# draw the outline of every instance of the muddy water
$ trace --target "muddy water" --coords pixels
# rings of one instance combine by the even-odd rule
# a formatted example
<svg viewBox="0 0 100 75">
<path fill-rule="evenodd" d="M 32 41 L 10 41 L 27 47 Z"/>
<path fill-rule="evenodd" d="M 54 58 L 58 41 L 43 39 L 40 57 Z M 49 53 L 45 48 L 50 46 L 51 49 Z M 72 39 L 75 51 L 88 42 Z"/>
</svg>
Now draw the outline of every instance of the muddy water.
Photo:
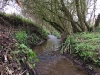
<svg viewBox="0 0 100 75">
<path fill-rule="evenodd" d="M 38 75 L 89 75 L 87 73 L 80 68 L 76 66 L 69 60 L 60 54 L 58 50 L 60 39 L 58 39 L 54 36 L 53 35 L 49 35 L 48 38 L 49 38 L 46 43 L 40 46 L 35 47 L 33 50 L 35 50 L 35 51 L 37 54 L 40 61 L 40 62 L 37 63 L 36 67 L 36 71 Z"/>
</svg>

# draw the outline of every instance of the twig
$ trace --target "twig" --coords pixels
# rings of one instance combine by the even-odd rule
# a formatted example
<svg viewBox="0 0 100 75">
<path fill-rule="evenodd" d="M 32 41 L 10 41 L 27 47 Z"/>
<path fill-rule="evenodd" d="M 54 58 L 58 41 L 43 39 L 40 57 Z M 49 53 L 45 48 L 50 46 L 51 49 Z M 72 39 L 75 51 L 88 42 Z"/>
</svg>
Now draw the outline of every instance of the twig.
<svg viewBox="0 0 100 75">
<path fill-rule="evenodd" d="M 20 74 L 18 75 L 23 75 L 27 70 L 26 70 Z"/>
<path fill-rule="evenodd" d="M 27 62 L 25 63 L 28 65 L 29 69 L 31 69 L 33 71 L 34 75 L 36 75 L 36 73 L 29 63 Z"/>
</svg>

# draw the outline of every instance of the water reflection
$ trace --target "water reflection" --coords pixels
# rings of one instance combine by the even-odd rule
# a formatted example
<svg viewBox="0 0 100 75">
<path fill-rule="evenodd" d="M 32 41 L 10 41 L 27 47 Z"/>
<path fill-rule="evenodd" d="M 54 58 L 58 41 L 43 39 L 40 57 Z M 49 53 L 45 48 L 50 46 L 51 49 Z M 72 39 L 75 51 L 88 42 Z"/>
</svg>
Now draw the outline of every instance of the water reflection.
<svg viewBox="0 0 100 75">
<path fill-rule="evenodd" d="M 42 45 L 34 47 L 33 51 L 34 50 L 38 52 L 36 53 L 40 53 L 39 54 L 43 52 L 50 51 L 57 51 L 60 44 L 60 41 L 62 40 L 58 39 L 57 38 L 57 37 L 53 35 L 48 35 L 48 40 Z"/>
<path fill-rule="evenodd" d="M 57 37 L 53 35 L 49 35 L 48 37 L 49 39 L 47 41 L 47 46 L 46 44 L 47 49 L 54 50 L 52 51 L 57 51 L 60 44 L 60 41 L 62 40 L 58 39 L 57 38 Z"/>
</svg>

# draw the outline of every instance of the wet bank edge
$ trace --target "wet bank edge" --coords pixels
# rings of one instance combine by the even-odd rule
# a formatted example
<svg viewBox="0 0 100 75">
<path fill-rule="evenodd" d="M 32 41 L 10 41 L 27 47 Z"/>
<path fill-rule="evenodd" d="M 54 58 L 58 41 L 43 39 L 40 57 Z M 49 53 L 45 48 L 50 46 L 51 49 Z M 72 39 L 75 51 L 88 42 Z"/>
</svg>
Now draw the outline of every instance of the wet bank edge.
<svg viewBox="0 0 100 75">
<path fill-rule="evenodd" d="M 81 68 L 85 71 L 90 75 L 100 75 L 100 71 L 94 67 L 91 69 L 88 67 L 92 65 L 89 64 L 86 64 L 84 61 L 80 60 L 79 60 L 72 55 L 68 53 L 64 54 L 61 55 L 63 55 L 68 59 L 71 61 L 72 61 L 72 63 Z"/>
</svg>

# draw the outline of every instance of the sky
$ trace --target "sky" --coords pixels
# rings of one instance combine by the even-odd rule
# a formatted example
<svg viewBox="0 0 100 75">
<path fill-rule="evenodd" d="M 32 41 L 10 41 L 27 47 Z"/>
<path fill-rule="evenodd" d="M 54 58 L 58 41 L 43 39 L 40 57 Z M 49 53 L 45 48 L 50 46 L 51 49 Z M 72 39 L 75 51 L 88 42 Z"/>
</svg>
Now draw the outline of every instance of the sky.
<svg viewBox="0 0 100 75">
<path fill-rule="evenodd" d="M 95 13 L 97 16 L 99 12 L 100 14 L 100 0 L 97 0 L 96 4 L 96 8 L 95 11 L 96 11 Z M 90 13 L 93 9 L 93 6 L 91 6 L 89 10 Z"/>
<path fill-rule="evenodd" d="M 11 14 L 15 13 L 19 15 L 22 13 L 21 10 L 21 8 L 16 4 L 15 0 L 10 0 L 6 3 L 8 4 L 4 7 L 4 11 L 7 13 Z"/>
<path fill-rule="evenodd" d="M 91 20 L 94 24 L 96 17 L 97 19 L 98 14 L 100 14 L 100 0 L 97 0 L 96 5 L 95 14 L 94 16 L 93 10 L 94 12 L 93 7 L 94 6 L 89 7 L 88 11 L 88 15 L 86 17 L 87 22 L 89 20 Z M 92 14 L 92 18 L 91 16 Z M 92 2 L 92 4 L 93 4 L 93 3 Z"/>
<path fill-rule="evenodd" d="M 97 5 L 96 14 L 97 16 L 99 12 L 100 14 L 100 0 L 97 0 L 97 4 L 95 5 Z"/>
</svg>

